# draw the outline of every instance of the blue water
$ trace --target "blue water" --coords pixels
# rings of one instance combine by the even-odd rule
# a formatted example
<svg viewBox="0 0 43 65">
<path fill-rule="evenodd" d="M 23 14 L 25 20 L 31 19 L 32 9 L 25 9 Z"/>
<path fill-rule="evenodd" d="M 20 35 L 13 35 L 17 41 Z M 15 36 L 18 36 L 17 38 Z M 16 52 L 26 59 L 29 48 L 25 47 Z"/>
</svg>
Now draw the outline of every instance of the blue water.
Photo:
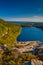
<svg viewBox="0 0 43 65">
<path fill-rule="evenodd" d="M 18 36 L 17 41 L 39 41 L 43 42 L 43 30 L 39 29 L 40 28 L 30 27 L 22 27 L 21 34 Z"/>
</svg>

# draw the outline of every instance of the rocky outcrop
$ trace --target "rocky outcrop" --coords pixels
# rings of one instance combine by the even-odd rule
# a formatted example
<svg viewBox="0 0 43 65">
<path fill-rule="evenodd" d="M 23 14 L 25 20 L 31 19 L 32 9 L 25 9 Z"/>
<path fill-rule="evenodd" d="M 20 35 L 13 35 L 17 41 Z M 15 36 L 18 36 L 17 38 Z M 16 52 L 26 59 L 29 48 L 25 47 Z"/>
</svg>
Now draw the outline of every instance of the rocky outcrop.
<svg viewBox="0 0 43 65">
<path fill-rule="evenodd" d="M 38 51 L 41 51 L 37 49 L 39 49 L 40 46 L 42 49 L 43 44 L 41 42 L 37 41 L 28 41 L 26 42 L 18 42 L 17 41 L 16 46 L 19 52 L 24 53 L 32 52 L 30 53 L 36 54 L 37 53 L 38 55 Z"/>
<path fill-rule="evenodd" d="M 39 60 L 32 59 L 31 61 L 31 65 L 43 65 L 43 62 Z"/>
<path fill-rule="evenodd" d="M 22 65 L 43 65 L 43 61 L 34 59 L 32 59 L 31 62 L 27 61 L 24 61 L 26 62 Z"/>
</svg>

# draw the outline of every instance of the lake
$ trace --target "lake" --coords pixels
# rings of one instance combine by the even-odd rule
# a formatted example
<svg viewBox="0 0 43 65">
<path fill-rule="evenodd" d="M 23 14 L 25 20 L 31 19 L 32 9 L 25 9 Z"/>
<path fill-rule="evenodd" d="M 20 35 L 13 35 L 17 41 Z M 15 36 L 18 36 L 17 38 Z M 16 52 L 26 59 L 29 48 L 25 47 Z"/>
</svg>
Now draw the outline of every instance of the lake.
<svg viewBox="0 0 43 65">
<path fill-rule="evenodd" d="M 39 41 L 43 42 L 43 30 L 39 29 L 41 28 L 29 27 L 22 27 L 21 34 L 18 36 L 17 41 Z"/>
</svg>

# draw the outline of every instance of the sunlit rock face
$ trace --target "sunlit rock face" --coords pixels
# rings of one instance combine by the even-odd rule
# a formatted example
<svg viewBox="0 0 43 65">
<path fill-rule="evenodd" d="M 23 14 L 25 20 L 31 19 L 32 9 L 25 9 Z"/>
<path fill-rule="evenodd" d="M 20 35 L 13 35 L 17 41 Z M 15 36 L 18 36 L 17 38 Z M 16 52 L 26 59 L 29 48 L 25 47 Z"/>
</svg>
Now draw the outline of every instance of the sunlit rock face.
<svg viewBox="0 0 43 65">
<path fill-rule="evenodd" d="M 32 59 L 31 61 L 31 65 L 43 65 L 43 61 Z"/>
<path fill-rule="evenodd" d="M 41 47 L 42 48 L 43 45 L 42 42 L 36 41 L 28 41 L 26 42 L 17 42 L 16 45 L 17 48 L 20 53 L 29 53 L 30 52 L 37 55 L 39 53 L 42 53 L 38 51 L 40 51 L 39 47 L 40 48 Z M 41 50 L 41 51 L 42 51 L 43 50 Z"/>
<path fill-rule="evenodd" d="M 43 65 L 43 61 L 38 60 L 34 59 L 33 59 L 29 62 L 30 61 L 24 61 L 26 62 L 22 65 Z"/>
</svg>

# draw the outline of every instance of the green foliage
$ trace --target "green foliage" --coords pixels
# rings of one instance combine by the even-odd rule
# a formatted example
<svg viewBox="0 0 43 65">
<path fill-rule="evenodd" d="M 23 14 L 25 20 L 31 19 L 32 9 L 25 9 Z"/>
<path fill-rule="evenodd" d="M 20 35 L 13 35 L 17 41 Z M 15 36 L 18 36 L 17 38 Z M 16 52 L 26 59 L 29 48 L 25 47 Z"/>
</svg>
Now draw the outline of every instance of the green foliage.
<svg viewBox="0 0 43 65">
<path fill-rule="evenodd" d="M 0 20 L 0 65 L 24 65 L 22 64 L 26 61 L 31 61 L 31 59 L 39 59 L 39 57 L 42 61 L 43 59 L 43 55 L 41 55 L 35 56 L 34 54 L 30 53 L 22 54 L 18 52 L 15 52 L 13 48 L 16 47 L 16 48 L 19 47 L 17 48 L 21 47 L 25 47 L 23 46 L 18 46 L 15 44 L 13 43 L 17 41 L 17 38 L 21 31 L 21 26 L 16 24 L 10 23 L 1 19 Z M 6 49 L 7 50 L 1 49 L 1 46 L 5 47 Z M 43 50 L 42 48 L 41 50 Z M 6 47 L 6 45 L 7 45 L 7 46 Z M 15 46 L 14 47 L 14 45 L 15 45 Z"/>
<path fill-rule="evenodd" d="M 16 24 L 5 21 L 1 19 L 0 20 L 0 44 L 3 44 L 1 43 L 6 44 L 13 44 L 16 40 L 17 42 L 17 38 L 20 33 L 21 29 L 21 26 Z"/>
<path fill-rule="evenodd" d="M 43 54 L 38 54 L 39 59 L 43 61 Z"/>
</svg>

